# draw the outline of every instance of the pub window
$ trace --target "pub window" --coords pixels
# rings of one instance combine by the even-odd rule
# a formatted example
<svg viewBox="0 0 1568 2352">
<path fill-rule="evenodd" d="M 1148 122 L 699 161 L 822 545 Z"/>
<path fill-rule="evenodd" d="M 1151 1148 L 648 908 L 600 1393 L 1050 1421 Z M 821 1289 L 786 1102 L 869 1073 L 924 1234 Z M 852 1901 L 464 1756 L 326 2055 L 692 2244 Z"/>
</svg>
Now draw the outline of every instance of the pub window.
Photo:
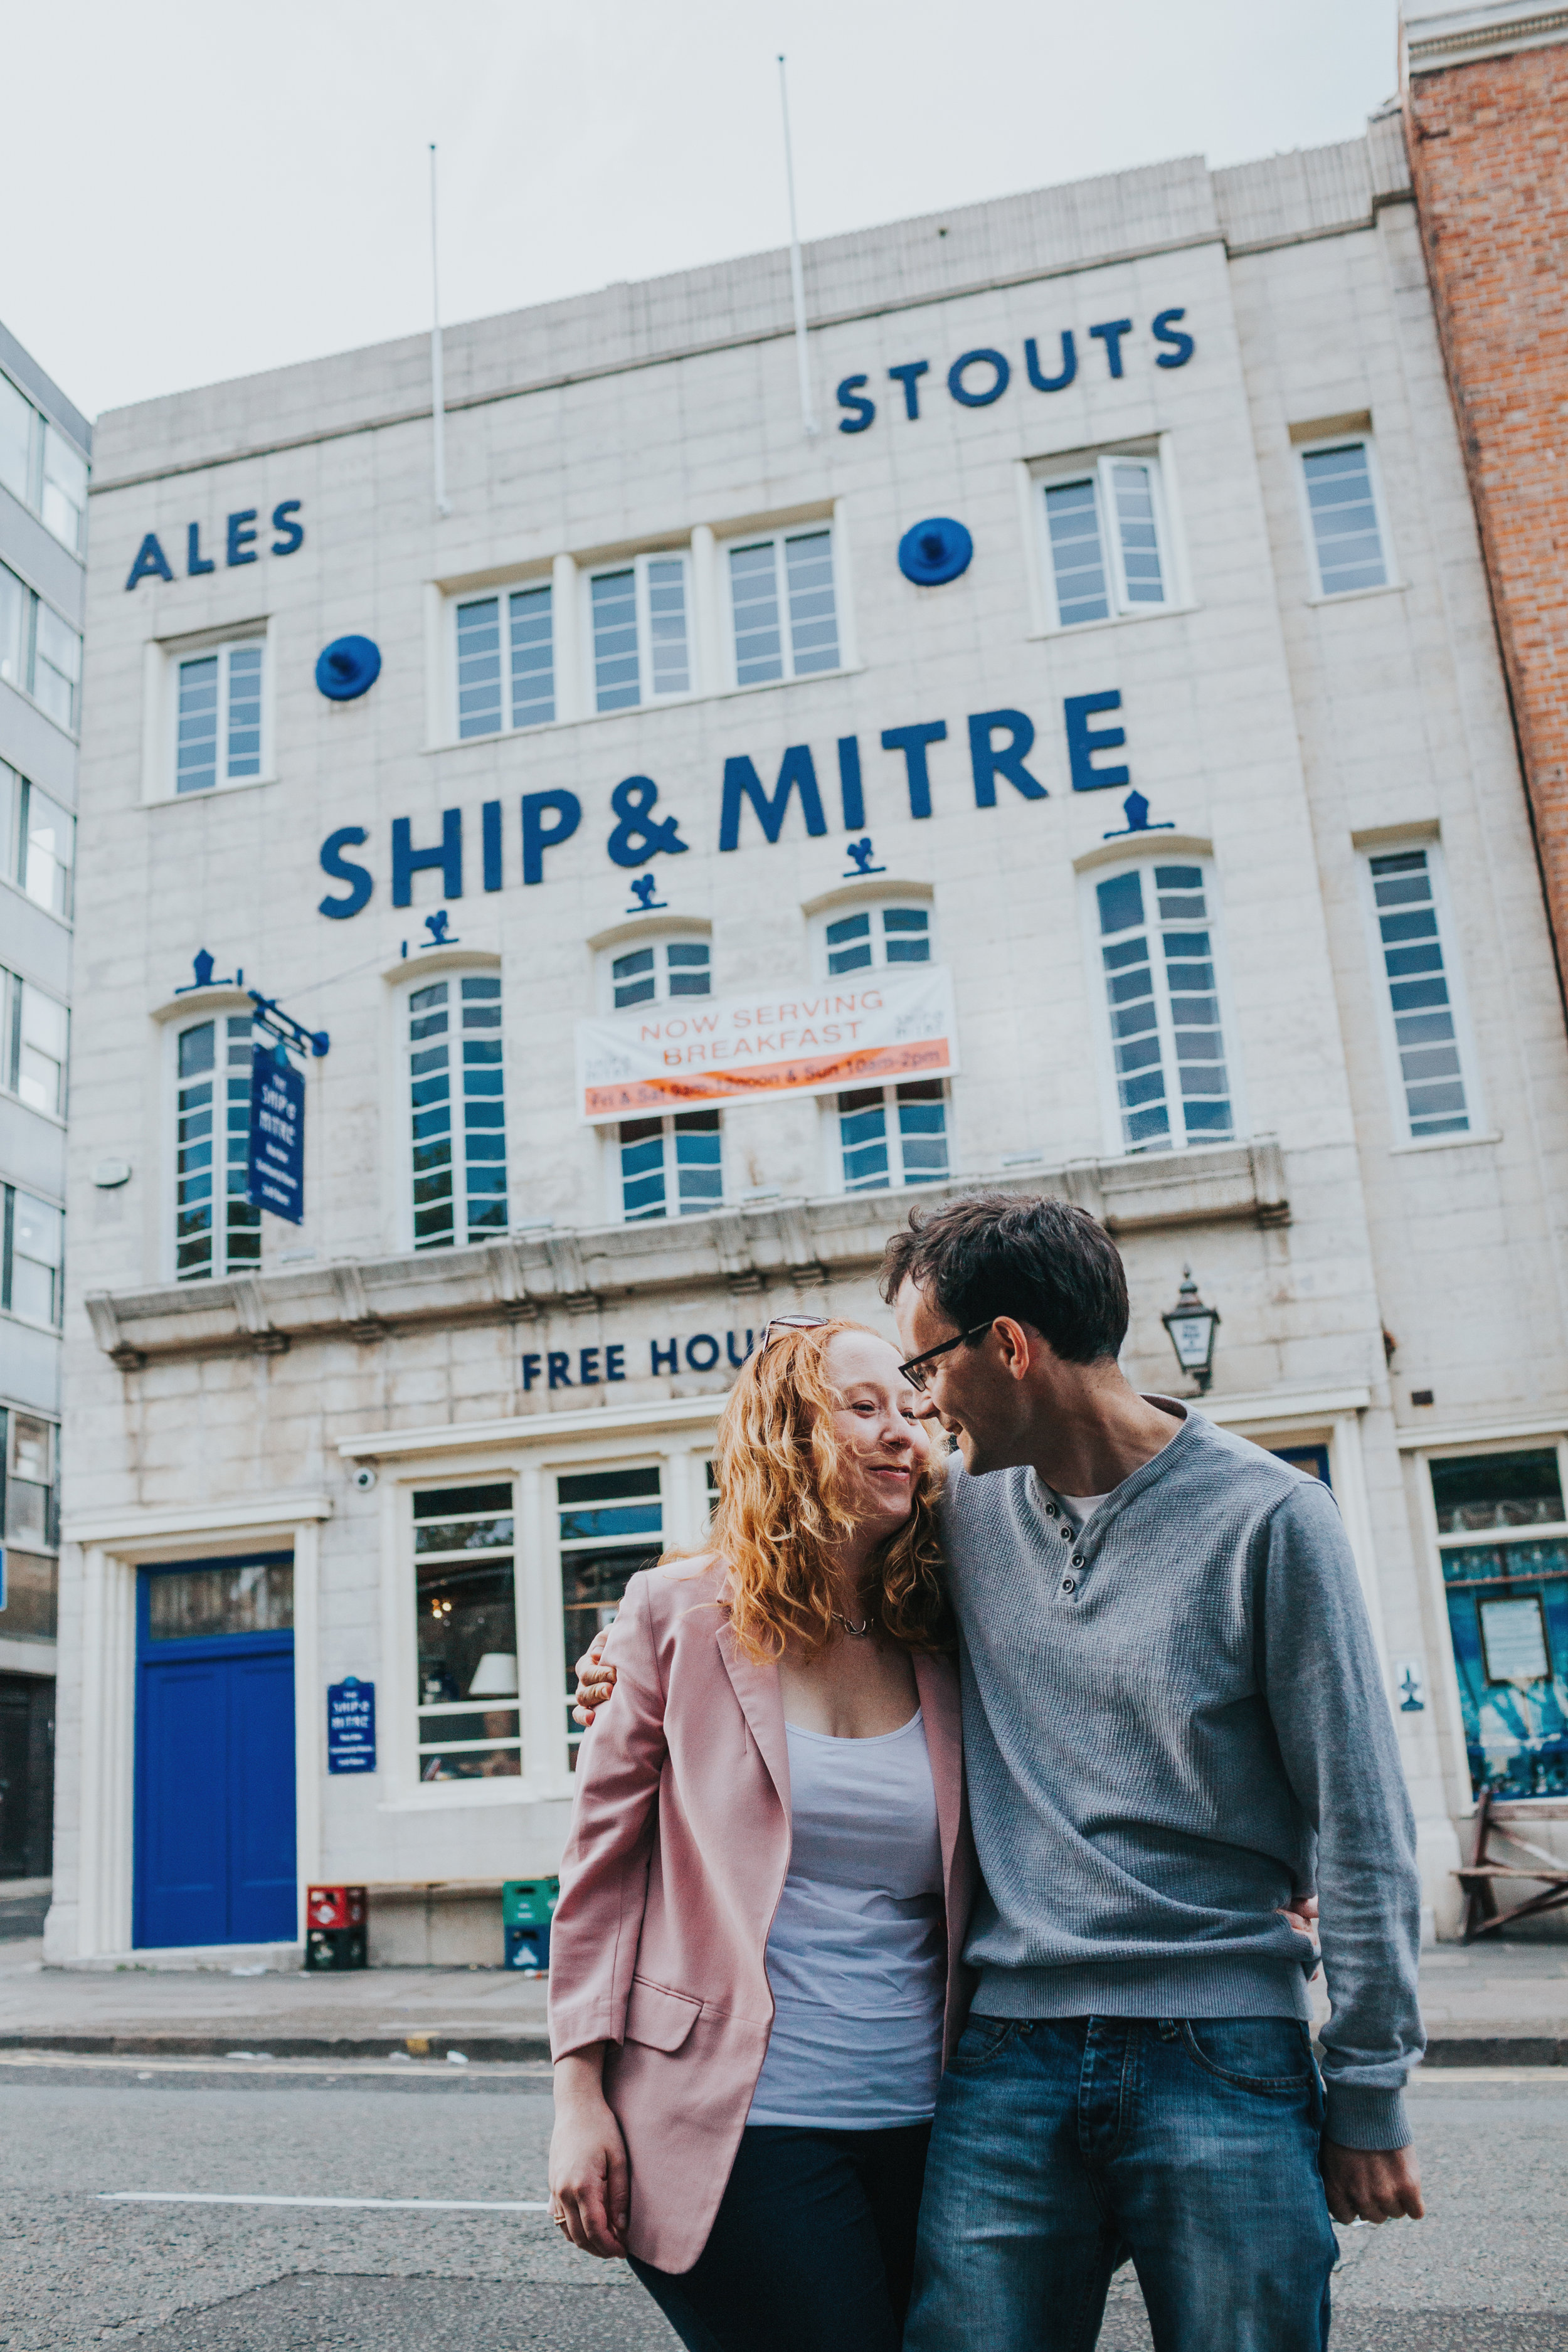
<svg viewBox="0 0 1568 2352">
<path fill-rule="evenodd" d="M 1120 1146 L 1129 1151 L 1178 1149 L 1228 1139 L 1236 1126 L 1225 1044 L 1212 883 L 1198 863 L 1150 862 L 1091 882 L 1098 960 L 1108 1027 Z"/>
<path fill-rule="evenodd" d="M 640 555 L 629 562 L 589 574 L 586 582 L 594 707 L 598 712 L 610 712 L 689 692 L 692 682 L 689 644 L 689 592 L 686 557 L 677 553 Z"/>
<path fill-rule="evenodd" d="M 1565 1517 L 1559 1449 L 1549 1445 L 1429 1462 L 1446 1603 L 1459 1687 L 1467 1750 L 1474 1791 L 1510 1797 L 1568 1794 L 1568 1521 Z"/>
<path fill-rule="evenodd" d="M 263 775 L 263 724 L 265 647 L 262 639 L 254 636 L 178 658 L 174 664 L 175 736 L 174 789 L 180 795 L 254 781 Z"/>
<path fill-rule="evenodd" d="M 1320 595 L 1326 598 L 1386 586 L 1390 573 L 1372 442 L 1363 436 L 1299 448 L 1311 550 Z"/>
<path fill-rule="evenodd" d="M 625 1011 L 644 1004 L 692 996 L 709 996 L 711 988 L 710 943 L 707 939 L 685 934 L 664 940 L 655 940 L 608 951 L 601 960 L 611 1011 Z"/>
<path fill-rule="evenodd" d="M 1401 1132 L 1412 1142 L 1468 1134 L 1474 1127 L 1473 1081 L 1463 1040 L 1456 990 L 1457 973 L 1438 852 L 1434 843 L 1370 856 L 1366 861 L 1377 961 L 1382 971 L 1387 1011 L 1384 1034 L 1390 1049 L 1395 1112 Z"/>
<path fill-rule="evenodd" d="M 942 1080 L 933 1079 L 839 1092 L 834 1108 L 840 1181 L 845 1192 L 899 1188 L 942 1181 L 950 1173 L 946 1091 Z"/>
<path fill-rule="evenodd" d="M 521 1775 L 512 1489 L 509 1481 L 416 1491 L 413 1502 L 417 1665 L 417 1765 L 422 1783 Z"/>
<path fill-rule="evenodd" d="M 727 551 L 735 679 L 742 686 L 780 681 L 838 668 L 840 662 L 831 529 L 822 525 L 730 543 Z"/>
<path fill-rule="evenodd" d="M 20 1188 L 0 1185 L 0 1307 L 21 1320 L 58 1328 L 63 1316 L 63 1255 L 64 1214 L 61 1208 Z"/>
<path fill-rule="evenodd" d="M 175 1041 L 176 1067 L 174 1243 L 175 1279 L 183 1281 L 233 1275 L 260 1266 L 260 1211 L 247 1199 L 252 1068 L 252 1025 L 249 1014 L 216 1016 L 181 1030 Z"/>
<path fill-rule="evenodd" d="M 571 1719 L 576 1681 L 575 1664 L 597 1631 L 612 1623 L 631 1575 L 656 1563 L 663 1551 L 660 1472 L 657 1466 L 560 1474 L 556 1481 L 564 1647 L 563 1692 L 569 1756 L 574 1766 L 583 1729 Z"/>
<path fill-rule="evenodd" d="M 1063 629 L 1158 610 L 1173 601 L 1168 538 L 1159 464 L 1157 457 L 1108 455 L 1086 463 L 1081 471 L 1054 474 L 1040 481 L 1048 609 L 1054 626 Z"/>
<path fill-rule="evenodd" d="M 5 1574 L 0 1599 L 0 1639 L 54 1640 L 57 1629 L 57 1557 L 59 1540 L 58 1426 L 47 1420 L 15 1407 L 0 1409 L 0 1526 L 5 1546 Z"/>
<path fill-rule="evenodd" d="M 907 904 L 879 903 L 820 918 L 818 929 L 821 967 L 830 978 L 868 969 L 930 962 L 933 954 L 931 906 L 920 902 Z"/>
<path fill-rule="evenodd" d="M 443 978 L 411 991 L 407 998 L 413 1243 L 416 1251 L 479 1241 L 508 1230 L 508 1202 L 500 982 L 498 974 L 468 974 Z"/>
<path fill-rule="evenodd" d="M 716 1108 L 662 1115 L 620 1122 L 615 1146 L 621 1216 L 626 1223 L 699 1213 L 720 1207 L 723 1199 L 722 1135 L 720 1112 Z"/>
<path fill-rule="evenodd" d="M 458 735 L 462 739 L 548 723 L 556 718 L 552 583 L 545 581 L 455 603 L 457 705 Z"/>
</svg>

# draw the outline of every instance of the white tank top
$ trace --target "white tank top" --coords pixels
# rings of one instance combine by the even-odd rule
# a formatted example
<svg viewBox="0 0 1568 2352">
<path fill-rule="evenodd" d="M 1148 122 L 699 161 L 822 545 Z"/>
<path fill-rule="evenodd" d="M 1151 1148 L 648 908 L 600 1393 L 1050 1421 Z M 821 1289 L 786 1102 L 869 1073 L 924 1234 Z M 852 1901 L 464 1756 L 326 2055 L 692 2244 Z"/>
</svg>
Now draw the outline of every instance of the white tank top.
<svg viewBox="0 0 1568 2352">
<path fill-rule="evenodd" d="M 790 1867 L 765 1951 L 775 2014 L 768 2048 L 747 2122 L 846 2129 L 888 2128 L 925 2120 L 934 2110 L 941 2067 L 946 1969 L 942 1858 L 934 1788 L 921 1717 L 918 1711 L 899 1731 L 869 1738 L 838 1738 L 787 1725 L 793 1843 Z"/>
</svg>

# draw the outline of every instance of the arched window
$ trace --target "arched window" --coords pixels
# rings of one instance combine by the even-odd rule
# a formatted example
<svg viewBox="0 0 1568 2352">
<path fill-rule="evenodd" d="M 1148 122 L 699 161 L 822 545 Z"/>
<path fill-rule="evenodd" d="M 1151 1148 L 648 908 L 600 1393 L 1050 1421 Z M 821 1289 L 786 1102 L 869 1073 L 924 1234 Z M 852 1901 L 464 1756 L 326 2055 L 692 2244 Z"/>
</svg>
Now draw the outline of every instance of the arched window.
<svg viewBox="0 0 1568 2352">
<path fill-rule="evenodd" d="M 501 983 L 498 972 L 444 975 L 407 992 L 407 1022 L 413 1241 L 416 1251 L 478 1242 L 506 1231 L 509 1224 L 501 1022 Z"/>
<path fill-rule="evenodd" d="M 252 1024 L 249 1014 L 216 1015 L 182 1029 L 176 1037 L 175 1277 L 179 1282 L 254 1270 L 260 1265 L 260 1211 L 247 1200 L 251 1088 Z"/>
<path fill-rule="evenodd" d="M 1203 863 L 1173 857 L 1140 863 L 1105 877 L 1089 876 L 1122 1148 L 1131 1150 L 1168 1150 L 1226 1140 L 1236 1133 L 1232 1088 L 1226 1051 L 1212 881 Z"/>
</svg>

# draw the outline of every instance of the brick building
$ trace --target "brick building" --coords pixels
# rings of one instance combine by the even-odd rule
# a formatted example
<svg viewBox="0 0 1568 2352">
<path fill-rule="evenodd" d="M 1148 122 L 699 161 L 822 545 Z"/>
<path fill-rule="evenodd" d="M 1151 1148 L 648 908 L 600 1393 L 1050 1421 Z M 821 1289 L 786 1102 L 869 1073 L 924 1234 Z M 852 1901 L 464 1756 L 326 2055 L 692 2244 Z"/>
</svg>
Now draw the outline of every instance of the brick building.
<svg viewBox="0 0 1568 2352">
<path fill-rule="evenodd" d="M 1410 161 L 1435 308 L 1486 559 L 1561 972 L 1568 987 L 1568 9 L 1531 0 L 1497 0 L 1477 8 L 1408 11 L 1403 26 L 1402 69 Z"/>
</svg>

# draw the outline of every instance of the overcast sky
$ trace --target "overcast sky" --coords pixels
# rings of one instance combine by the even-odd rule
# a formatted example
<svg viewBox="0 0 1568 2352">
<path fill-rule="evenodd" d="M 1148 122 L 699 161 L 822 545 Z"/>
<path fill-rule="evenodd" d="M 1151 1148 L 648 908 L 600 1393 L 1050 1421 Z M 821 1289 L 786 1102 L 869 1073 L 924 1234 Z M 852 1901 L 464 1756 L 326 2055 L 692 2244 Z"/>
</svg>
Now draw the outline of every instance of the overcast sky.
<svg viewBox="0 0 1568 2352">
<path fill-rule="evenodd" d="M 787 236 L 775 56 L 788 50 L 802 236 L 814 236 L 1194 152 L 1218 165 L 1352 136 L 1396 84 L 1396 0 L 80 0 L 69 10 L 5 0 L 0 317 L 85 413 L 422 329 L 430 318 L 426 143 L 440 142 L 443 313 L 451 321 L 782 244 Z"/>
</svg>

